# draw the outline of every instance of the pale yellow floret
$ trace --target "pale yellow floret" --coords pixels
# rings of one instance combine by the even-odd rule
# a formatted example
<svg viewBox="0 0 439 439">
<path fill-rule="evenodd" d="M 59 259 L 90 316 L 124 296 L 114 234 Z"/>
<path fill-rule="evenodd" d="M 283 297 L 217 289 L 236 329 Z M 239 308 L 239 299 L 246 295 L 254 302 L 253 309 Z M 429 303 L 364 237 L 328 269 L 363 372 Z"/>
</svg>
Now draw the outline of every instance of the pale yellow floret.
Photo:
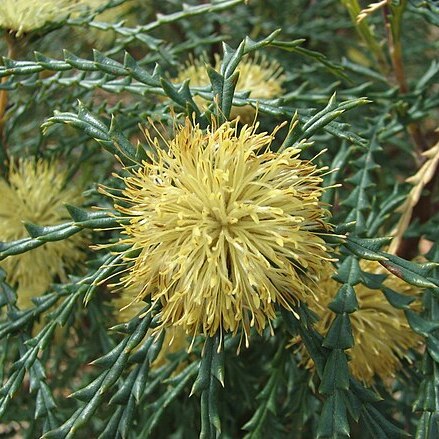
<svg viewBox="0 0 439 439">
<path fill-rule="evenodd" d="M 369 385 L 373 382 L 374 375 L 384 380 L 394 377 L 395 371 L 401 366 L 401 361 L 406 355 L 410 348 L 414 348 L 420 343 L 420 337 L 411 330 L 402 310 L 392 307 L 380 290 L 371 289 L 362 284 L 358 284 L 355 288 L 359 309 L 350 315 L 353 336 L 355 345 L 347 351 L 350 357 L 349 367 L 353 376 Z M 328 265 L 328 270 L 324 271 L 318 284 L 319 288 L 318 292 L 319 302 L 308 301 L 309 308 L 315 312 L 320 319 L 316 324 L 316 328 L 322 335 L 326 334 L 336 315 L 328 307 L 341 285 L 331 278 L 334 273 L 333 268 Z M 376 274 L 390 274 L 384 282 L 385 286 L 399 293 L 417 295 L 419 291 L 399 278 L 385 271 L 378 262 L 370 261 L 362 261 L 363 270 Z"/>
<path fill-rule="evenodd" d="M 281 96 L 282 92 L 282 82 L 285 80 L 281 66 L 275 61 L 270 61 L 260 55 L 253 58 L 246 58 L 238 65 L 239 76 L 235 92 L 250 92 L 249 97 L 255 99 L 273 99 Z M 190 78 L 190 86 L 208 86 L 210 83 L 206 68 L 206 62 L 202 59 L 196 59 L 188 62 L 185 68 L 181 70 L 174 81 L 179 83 Z M 256 109 L 250 105 L 243 106 L 233 106 L 231 113 L 230 118 L 234 119 L 239 116 L 242 123 L 250 124 L 254 120 Z M 194 97 L 196 104 L 202 108 L 206 107 L 209 104 L 199 96 Z M 221 61 L 217 58 L 215 68 L 219 70 Z"/>
<path fill-rule="evenodd" d="M 10 241 L 25 238 L 29 236 L 22 222 L 27 222 L 43 226 L 49 226 L 68 221 L 69 216 L 63 203 L 77 203 L 80 199 L 80 194 L 77 188 L 70 186 L 66 183 L 66 174 L 55 165 L 44 161 L 20 160 L 17 164 L 11 166 L 8 182 L 0 178 L 0 241 Z M 30 306 L 32 298 L 41 294 L 47 289 L 56 276 L 62 280 L 66 280 L 66 272 L 70 268 L 84 256 L 83 249 L 85 241 L 82 235 L 75 234 L 71 238 L 48 243 L 24 253 L 8 257 L 0 262 L 0 266 L 7 272 L 7 281 L 17 287 L 19 308 Z"/>
<path fill-rule="evenodd" d="M 326 245 L 319 233 L 330 228 L 326 222 L 327 212 L 319 202 L 322 193 L 320 172 L 313 163 L 299 158 L 299 150 L 288 148 L 279 154 L 269 150 L 274 135 L 256 133 L 257 126 L 244 127 L 239 132 L 235 124 L 229 123 L 204 131 L 187 120 L 164 150 L 160 148 L 157 140 L 148 139 L 155 151 L 150 160 L 123 179 L 125 188 L 114 207 L 130 218 L 129 224 L 124 226 L 121 241 L 139 252 L 138 256 L 124 258 L 131 268 L 121 281 L 125 287 L 136 287 L 139 298 L 150 297 L 153 303 L 161 303 L 161 326 L 180 326 L 189 334 L 213 335 L 219 330 L 235 333 L 242 328 L 247 337 L 252 326 L 260 332 L 275 318 L 277 305 L 287 308 L 312 293 L 304 279 L 314 278 L 329 258 Z"/>
<path fill-rule="evenodd" d="M 1 0 L 0 13 L 0 28 L 13 32 L 18 36 L 24 33 L 37 30 L 41 28 L 48 23 L 55 23 L 60 22 L 66 18 L 70 13 L 82 11 L 87 7 L 88 0 Z"/>
</svg>

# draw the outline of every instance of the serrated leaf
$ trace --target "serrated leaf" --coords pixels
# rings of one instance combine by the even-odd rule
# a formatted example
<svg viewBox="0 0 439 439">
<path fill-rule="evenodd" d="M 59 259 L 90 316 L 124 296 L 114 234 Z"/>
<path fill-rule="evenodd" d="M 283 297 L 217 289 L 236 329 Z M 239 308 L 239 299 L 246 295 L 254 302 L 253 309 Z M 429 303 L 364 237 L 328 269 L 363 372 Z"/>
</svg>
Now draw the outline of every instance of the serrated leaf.
<svg viewBox="0 0 439 439">
<path fill-rule="evenodd" d="M 345 401 L 347 409 L 350 415 L 354 420 L 357 423 L 360 417 L 362 408 L 363 405 L 359 398 L 352 392 L 346 392 L 346 397 Z"/>
<path fill-rule="evenodd" d="M 343 284 L 339 289 L 335 297 L 328 307 L 335 313 L 341 314 L 344 313 L 352 313 L 358 309 L 358 303 L 355 291 L 352 285 L 348 284 Z"/>
<path fill-rule="evenodd" d="M 100 68 L 98 69 L 112 75 L 124 75 L 126 72 L 125 66 L 122 64 L 112 59 L 107 57 L 97 50 L 93 49 L 94 60 L 96 65 Z"/>
<path fill-rule="evenodd" d="M 410 436 L 409 433 L 397 427 L 388 420 L 375 408 L 369 404 L 366 404 L 363 409 L 363 416 L 365 419 L 365 424 L 368 429 L 375 439 L 399 439 Z"/>
<path fill-rule="evenodd" d="M 100 389 L 104 380 L 105 376 L 100 376 L 86 386 L 76 391 L 69 395 L 72 398 L 85 402 L 91 401 L 96 394 Z"/>
<path fill-rule="evenodd" d="M 333 322 L 330 327 L 326 336 L 323 341 L 323 346 L 332 349 L 348 349 L 354 345 L 354 341 L 352 333 L 352 329 L 349 316 L 346 312 L 342 314 L 337 314 Z"/>
<path fill-rule="evenodd" d="M 35 407 L 35 419 L 37 419 L 47 415 L 49 411 L 56 407 L 56 404 L 51 393 L 50 389 L 44 381 L 41 381 L 39 391 L 38 389 Z"/>
<path fill-rule="evenodd" d="M 321 415 L 319 419 L 317 430 L 317 438 L 323 438 L 348 437 L 350 434 L 350 429 L 346 411 L 346 407 L 342 393 L 342 391 L 337 391 L 327 398 L 324 403 Z"/>
<path fill-rule="evenodd" d="M 361 272 L 358 260 L 355 257 L 349 256 L 345 258 L 333 278 L 341 283 L 348 284 L 354 286 L 360 282 L 361 278 Z"/>
<path fill-rule="evenodd" d="M 385 244 L 389 243 L 392 238 L 388 237 L 378 238 L 357 238 L 349 235 L 344 245 L 353 253 L 361 258 L 369 260 L 380 261 L 386 261 L 388 254 L 384 255 L 380 250 Z"/>
<path fill-rule="evenodd" d="M 339 349 L 333 349 L 331 352 L 327 360 L 323 373 L 319 390 L 320 394 L 332 394 L 338 390 L 347 390 L 349 387 L 349 377 L 348 364 L 345 352 Z"/>
<path fill-rule="evenodd" d="M 419 264 L 405 260 L 397 256 L 389 254 L 385 254 L 388 260 L 380 260 L 379 262 L 388 270 L 396 276 L 402 279 L 408 283 L 423 288 L 432 288 L 439 287 L 439 280 L 427 276 L 433 268 L 437 267 L 437 263 L 427 263 Z"/>
<path fill-rule="evenodd" d="M 109 404 L 115 404 L 122 405 L 127 403 L 130 397 L 134 383 L 136 379 L 137 375 L 136 370 L 132 370 L 127 377 L 120 386 L 116 393 L 111 398 Z"/>
</svg>

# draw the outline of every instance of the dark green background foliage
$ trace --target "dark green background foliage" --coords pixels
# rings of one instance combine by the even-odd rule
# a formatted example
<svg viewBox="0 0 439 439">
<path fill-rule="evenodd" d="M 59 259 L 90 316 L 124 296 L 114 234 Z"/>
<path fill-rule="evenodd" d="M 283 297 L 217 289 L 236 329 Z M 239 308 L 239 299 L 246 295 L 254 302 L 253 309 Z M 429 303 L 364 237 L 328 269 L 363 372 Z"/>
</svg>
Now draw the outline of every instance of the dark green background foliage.
<svg viewBox="0 0 439 439">
<path fill-rule="evenodd" d="M 97 24 L 93 16 L 69 20 L 17 39 L 7 35 L 0 41 L 0 54 L 13 50 L 0 67 L 1 90 L 7 90 L 9 99 L 0 144 L 2 174 L 7 172 L 7 157 L 57 157 L 67 164 L 71 176 L 79 175 L 87 183 L 84 206 L 67 206 L 72 220 L 58 227 L 29 227 L 30 238 L 0 244 L 0 258 L 20 254 L 44 243 L 63 239 L 86 228 L 94 245 L 116 240 L 110 202 L 96 191 L 99 184 L 120 185 L 111 173 L 120 166 L 112 154 L 116 153 L 127 166 L 141 162 L 147 145 L 138 128 L 150 117 L 171 129 L 174 118 L 195 113 L 197 121 L 206 128 L 212 117 L 225 118 L 230 110 L 236 72 L 245 53 L 258 52 L 279 62 L 285 71 L 284 95 L 258 103 L 261 128 L 270 131 L 282 121 L 299 120 L 297 127 L 284 143 L 303 147 L 303 156 L 310 158 L 327 149 L 316 161 L 337 170 L 326 177 L 326 184 L 343 183 L 325 194 L 336 231 L 347 236 L 341 248 L 338 278 L 341 285 L 332 309 L 337 315 L 325 340 L 311 327 L 314 318 L 304 305 L 297 306 L 296 315 L 283 310 L 274 324 L 276 336 L 252 334 L 250 347 L 237 354 L 239 337 L 212 338 L 195 344 L 193 352 L 173 354 L 164 366 L 150 370 L 149 365 L 159 355 L 162 339 L 143 338 L 149 327 L 154 327 L 156 310 L 111 329 L 115 324 L 109 291 L 97 282 L 121 270 L 118 258 L 104 250 L 90 250 L 87 265 L 71 275 L 67 284 L 56 283 L 28 309 L 17 309 L 14 289 L 0 273 L 0 377 L 0 426 L 24 437 L 66 438 L 79 437 L 119 438 L 238 438 L 332 438 L 345 437 L 364 438 L 439 437 L 439 270 L 433 262 L 439 262 L 439 212 L 436 176 L 427 185 L 415 208 L 397 257 L 385 253 L 387 237 L 400 217 L 395 209 L 405 201 L 412 186 L 403 181 L 416 173 L 425 158 L 420 154 L 437 142 L 439 92 L 438 83 L 438 8 L 435 1 L 394 1 L 372 14 L 363 25 L 355 26 L 344 4 L 357 2 L 330 0 L 272 0 L 191 2 L 141 0 L 135 12 L 139 27 Z M 387 255 L 386 265 L 409 283 L 425 288 L 422 313 L 409 310 L 406 296 L 389 294 L 392 305 L 405 310 L 412 329 L 425 338 L 426 349 L 411 353 L 411 365 L 405 360 L 391 388 L 378 381 L 372 390 L 348 375 L 346 349 L 352 346 L 349 316 L 357 307 L 353 286 L 365 280 L 358 259 L 383 260 Z M 221 56 L 221 71 L 211 74 L 212 86 L 190 89 L 187 83 L 177 86 L 170 81 L 190 55 Z M 300 365 L 300 355 L 287 345 L 299 334 L 315 363 L 314 375 Z M 84 38 L 90 28 L 103 27 L 114 33 L 113 45 Z M 204 114 L 190 97 L 197 92 L 219 99 L 219 113 L 213 104 Z M 408 262 L 417 255 L 421 236 L 433 244 L 423 264 Z M 235 103 L 254 102 L 245 95 L 235 95 Z M 287 136 L 287 128 L 279 132 L 278 145 Z M 90 206 L 107 207 L 111 210 L 91 211 Z M 58 343 L 59 336 L 70 343 Z"/>
</svg>

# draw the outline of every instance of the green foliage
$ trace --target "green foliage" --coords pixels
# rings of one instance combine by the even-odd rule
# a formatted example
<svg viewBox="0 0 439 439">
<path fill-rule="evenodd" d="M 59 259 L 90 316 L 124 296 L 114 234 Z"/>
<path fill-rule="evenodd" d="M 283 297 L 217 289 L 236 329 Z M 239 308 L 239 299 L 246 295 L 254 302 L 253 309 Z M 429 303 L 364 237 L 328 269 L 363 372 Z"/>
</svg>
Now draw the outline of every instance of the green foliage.
<svg viewBox="0 0 439 439">
<path fill-rule="evenodd" d="M 66 168 L 67 181 L 82 189 L 82 204 L 65 204 L 65 220 L 54 225 L 22 218 L 23 235 L 6 241 L 0 236 L 0 429 L 10 428 L 21 437 L 56 439 L 83 437 L 112 438 L 305 438 L 435 438 L 439 436 L 439 206 L 437 171 L 425 181 L 411 179 L 429 159 L 435 170 L 439 158 L 423 154 L 438 142 L 439 99 L 437 63 L 439 10 L 434 1 L 389 1 L 358 24 L 356 18 L 362 7 L 357 0 L 258 0 L 246 2 L 239 0 L 132 2 L 134 11 L 109 23 L 100 14 L 127 2 L 113 0 L 20 36 L 0 27 L 0 79 L 0 179 L 5 182 L 21 157 L 57 162 Z M 187 117 L 204 129 L 229 120 L 234 109 L 256 108 L 257 132 L 270 131 L 283 123 L 271 147 L 276 152 L 292 147 L 328 171 L 323 177 L 324 197 L 334 230 L 322 236 L 333 249 L 335 270 L 332 279 L 338 284 L 325 311 L 332 317 L 324 334 L 317 330 L 318 317 L 305 302 L 277 308 L 276 318 L 261 335 L 252 329 L 249 340 L 242 334 L 190 335 L 184 348 L 173 353 L 158 317 L 161 304 L 146 300 L 144 309 L 125 322 L 116 301 L 120 280 L 139 250 L 118 244 L 120 225 L 130 221 L 113 207 L 103 192 L 121 193 L 124 173 L 151 160 L 154 150 L 139 128 L 155 126 L 159 146 L 164 148 L 174 129 Z M 362 382 L 352 371 L 352 350 L 356 345 L 356 314 L 361 312 L 360 287 L 384 295 L 391 309 L 395 308 L 419 340 L 399 358 L 386 381 L 375 375 L 373 383 Z M 21 306 L 21 290 L 1 264 L 80 235 L 88 242 L 83 261 L 67 268 L 65 276 L 53 276 L 51 285 L 32 297 L 30 306 Z M 284 75 L 281 94 L 267 98 L 255 97 L 254 91 L 237 89 L 244 61 L 262 56 L 280 63 Z M 208 83 L 199 86 L 189 77 L 178 84 L 174 78 L 191 58 L 205 56 Z M 396 229 L 410 199 L 411 182 L 421 191 L 404 230 Z M 385 282 L 390 275 L 400 278 L 399 290 Z M 389 246 L 400 231 L 403 237 L 395 252 Z M 37 277 L 38 261 L 31 261 L 26 268 Z M 318 302 L 319 279 L 309 288 Z M 382 360 L 379 352 L 369 356 L 371 366 Z M 363 261 L 376 262 L 377 270 L 370 273 Z M 373 321 L 363 329 L 374 339 Z M 267 87 L 266 78 L 257 88 Z M 0 204 L 8 202 L 0 193 Z"/>
</svg>

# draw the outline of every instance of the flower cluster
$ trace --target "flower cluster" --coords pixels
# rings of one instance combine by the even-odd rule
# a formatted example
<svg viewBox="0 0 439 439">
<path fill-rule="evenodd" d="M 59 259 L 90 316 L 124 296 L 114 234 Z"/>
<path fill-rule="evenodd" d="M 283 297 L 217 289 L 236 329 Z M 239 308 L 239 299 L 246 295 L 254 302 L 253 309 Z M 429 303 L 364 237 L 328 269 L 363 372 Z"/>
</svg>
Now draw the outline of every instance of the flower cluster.
<svg viewBox="0 0 439 439">
<path fill-rule="evenodd" d="M 0 27 L 8 31 L 15 33 L 18 37 L 24 33 L 38 30 L 48 23 L 57 23 L 63 21 L 68 15 L 78 16 L 83 13 L 88 9 L 95 10 L 107 4 L 108 0 L 2 0 L 0 11 Z M 108 9 L 100 15 L 100 19 L 104 21 L 114 21 L 119 18 L 131 8 L 134 0 L 130 0 L 117 7 Z"/>
<path fill-rule="evenodd" d="M 15 33 L 19 36 L 24 33 L 40 29 L 46 24 L 52 22 L 60 22 L 73 11 L 79 9 L 84 2 L 81 0 L 77 1 L 69 0 L 2 0 L 0 11 L 0 28 L 2 28 Z"/>
<path fill-rule="evenodd" d="M 163 148 L 149 137 L 155 152 L 138 169 L 128 170 L 129 175 L 123 178 L 125 189 L 116 198 L 115 208 L 130 218 L 129 224 L 124 223 L 121 242 L 130 245 L 131 250 L 123 256 L 131 268 L 121 281 L 125 288 L 137 288 L 137 299 L 148 298 L 154 303 L 161 303 L 161 326 L 180 326 L 189 334 L 213 335 L 219 330 L 235 333 L 242 328 L 247 339 L 251 326 L 260 332 L 275 318 L 277 305 L 290 309 L 292 305 L 313 293 L 308 284 L 322 269 L 329 257 L 327 247 L 320 234 L 331 229 L 327 222 L 328 213 L 321 203 L 321 172 L 311 161 L 299 159 L 299 149 L 287 148 L 277 154 L 269 149 L 275 134 L 256 133 L 257 125 L 238 130 L 236 124 L 228 123 L 204 131 L 186 119 L 186 124 L 178 129 L 175 137 Z M 109 196 L 111 191 L 103 189 Z"/>
<path fill-rule="evenodd" d="M 78 203 L 80 199 L 80 194 L 77 188 L 68 185 L 66 181 L 66 174 L 53 163 L 23 159 L 16 164 L 11 165 L 8 181 L 0 178 L 0 191 L 2 199 L 0 205 L 0 241 L 11 241 L 29 237 L 22 222 L 27 222 L 44 226 L 56 225 L 68 220 L 68 214 L 63 203 Z M 80 234 L 76 234 L 69 238 L 54 242 L 50 242 L 25 253 L 8 257 L 0 262 L 0 266 L 7 271 L 7 282 L 17 286 L 18 300 L 18 306 L 29 306 L 32 298 L 44 292 L 56 276 L 62 279 L 66 279 L 66 271 L 83 258 L 84 254 L 85 238 Z"/>
<path fill-rule="evenodd" d="M 241 62 L 238 68 L 239 76 L 236 86 L 236 92 L 242 92 L 246 91 L 250 93 L 250 98 L 257 99 L 272 99 L 280 96 L 282 92 L 282 84 L 284 77 L 280 64 L 275 61 L 270 61 L 263 57 L 256 56 L 253 58 L 248 58 Z M 205 63 L 203 59 L 192 59 L 187 64 L 179 73 L 175 80 L 177 83 L 189 79 L 191 86 L 206 86 L 210 84 Z M 243 106 L 233 106 L 230 117 L 234 119 L 239 116 L 242 123 L 250 124 L 254 120 L 256 110 L 250 105 Z M 206 104 L 201 97 L 195 96 L 195 102 L 201 107 L 205 106 Z M 220 66 L 220 61 L 218 57 L 215 67 L 218 70 Z"/>
</svg>

